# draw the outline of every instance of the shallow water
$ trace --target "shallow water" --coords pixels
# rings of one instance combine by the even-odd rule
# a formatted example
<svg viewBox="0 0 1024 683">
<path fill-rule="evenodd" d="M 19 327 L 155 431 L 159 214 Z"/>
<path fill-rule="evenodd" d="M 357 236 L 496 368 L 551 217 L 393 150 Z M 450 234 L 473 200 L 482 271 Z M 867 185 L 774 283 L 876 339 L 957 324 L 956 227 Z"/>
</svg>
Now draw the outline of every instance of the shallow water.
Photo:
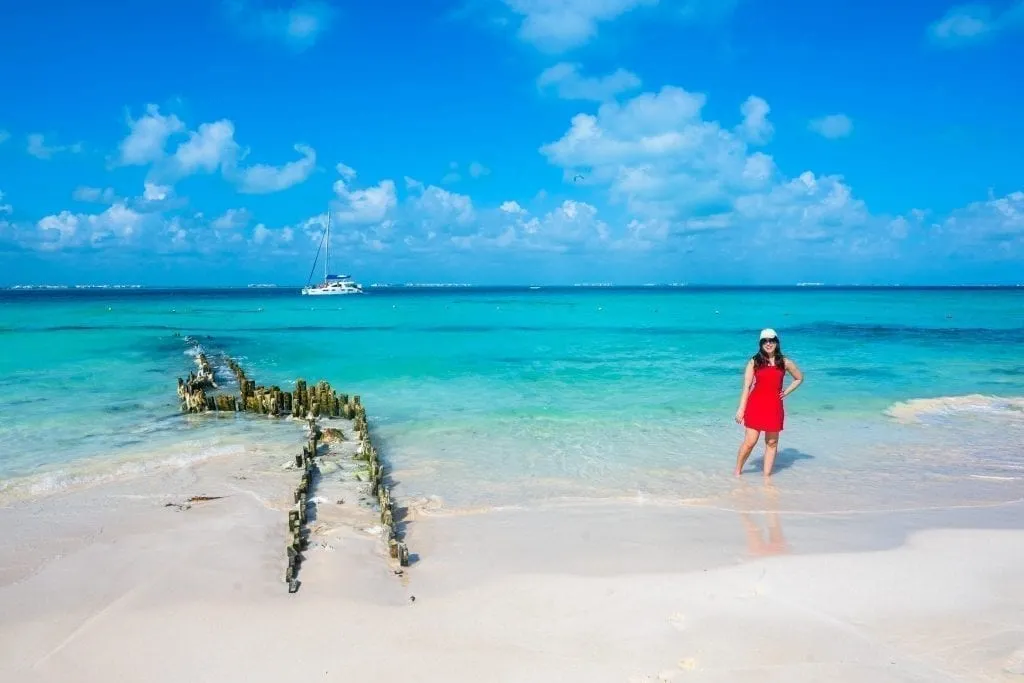
<svg viewBox="0 0 1024 683">
<path fill-rule="evenodd" d="M 741 430 L 733 421 L 743 366 L 765 325 L 779 330 L 784 350 L 807 374 L 805 386 L 787 400 L 787 423 L 775 482 L 793 510 L 863 510 L 985 503 L 1024 497 L 1024 403 L 1011 400 L 1024 395 L 1024 289 L 869 290 L 577 289 L 525 290 L 372 290 L 363 297 L 312 299 L 285 290 L 3 292 L 0 296 L 0 460 L 0 492 L 40 493 L 74 483 L 185 463 L 254 441 L 289 449 L 294 430 L 260 418 L 180 415 L 174 381 L 193 368 L 194 338 L 215 362 L 224 354 L 237 357 L 257 382 L 290 388 L 296 378 L 327 379 L 339 390 L 362 394 L 383 454 L 392 463 L 400 497 L 438 496 L 450 505 L 503 505 L 549 497 L 648 497 L 728 507 L 737 487 L 730 471 Z M 233 391 L 229 372 L 220 373 L 226 388 Z"/>
</svg>

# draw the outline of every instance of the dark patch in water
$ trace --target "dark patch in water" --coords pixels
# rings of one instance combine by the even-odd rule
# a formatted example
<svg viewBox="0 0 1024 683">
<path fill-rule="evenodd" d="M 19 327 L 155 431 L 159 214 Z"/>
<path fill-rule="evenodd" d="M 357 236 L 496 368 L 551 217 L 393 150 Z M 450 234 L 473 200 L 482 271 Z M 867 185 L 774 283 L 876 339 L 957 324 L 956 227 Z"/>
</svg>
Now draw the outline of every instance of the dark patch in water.
<svg viewBox="0 0 1024 683">
<path fill-rule="evenodd" d="M 251 333 L 310 332 L 403 332 L 426 333 L 486 333 L 509 332 L 536 332 L 540 333 L 557 332 L 610 333 L 659 336 L 697 334 L 719 334 L 719 330 L 650 326 L 646 327 L 630 326 L 562 326 L 528 325 L 393 325 L 386 326 L 301 325 L 267 328 L 236 328 L 240 331 Z"/>
<path fill-rule="evenodd" d="M 182 419 L 183 415 L 180 411 L 162 415 L 158 415 L 147 418 L 152 422 L 158 424 L 174 421 L 178 421 Z M 175 397 L 175 402 L 178 402 Z"/>
<path fill-rule="evenodd" d="M 945 344 L 960 342 L 997 344 L 1024 343 L 1024 328 L 968 328 L 946 327 L 921 327 L 901 325 L 820 322 L 786 329 L 787 333 L 841 338 L 868 341 L 886 340 L 924 342 L 938 342 Z"/>
<path fill-rule="evenodd" d="M 178 329 L 178 327 L 162 325 L 89 325 L 82 324 L 78 325 L 62 325 L 36 328 L 32 327 L 22 328 L 18 328 L 12 331 L 29 333 L 44 332 L 77 331 L 119 331 L 130 330 L 153 331 L 169 331 Z"/>
<path fill-rule="evenodd" d="M 721 364 L 692 367 L 692 372 L 699 376 L 707 376 L 730 377 L 734 376 L 739 377 L 742 381 L 743 369 L 742 365 L 735 366 L 725 363 Z"/>
<path fill-rule="evenodd" d="M 30 404 L 46 403 L 52 399 L 44 397 L 32 398 L 23 398 L 20 396 L 16 396 L 8 400 L 0 400 L 0 406 L 8 405 L 21 407 L 22 406 Z M 9 384 L 13 386 L 18 386 L 21 382 L 13 382 L 9 383 L 0 383 L 0 386 L 6 387 Z"/>
<path fill-rule="evenodd" d="M 478 300 L 470 299 L 453 301 L 453 305 L 488 305 L 505 306 L 510 308 L 515 307 L 553 307 L 572 308 L 578 306 L 576 302 L 558 301 L 550 301 L 538 298 L 536 299 L 488 299 Z"/>
<path fill-rule="evenodd" d="M 897 375 L 891 370 L 887 368 L 837 366 L 839 367 L 826 367 L 821 370 L 825 375 L 841 378 L 880 377 L 893 377 Z"/>
<path fill-rule="evenodd" d="M 994 390 L 992 393 L 998 394 L 1011 392 L 1016 393 L 1020 390 L 1013 388 L 1020 385 L 1012 383 L 993 381 L 983 381 L 978 383 L 978 387 L 990 387 Z"/>
<path fill-rule="evenodd" d="M 1013 368 L 995 368 L 989 369 L 989 373 L 1001 376 L 1008 376 L 1017 377 L 1024 376 L 1024 367 L 1015 367 Z"/>
<path fill-rule="evenodd" d="M 548 333 L 555 332 L 605 333 L 644 336 L 680 336 L 714 334 L 729 334 L 737 336 L 756 334 L 757 330 L 745 329 L 726 330 L 694 327 L 617 325 L 568 325 L 564 326 L 500 324 L 401 325 L 329 325 L 310 324 L 299 325 L 233 328 L 237 332 L 260 334 L 274 334 L 292 332 L 383 332 L 488 334 L 502 332 Z M 964 328 L 823 322 L 788 327 L 785 333 L 869 341 L 880 340 L 991 343 L 1024 343 L 1024 328 Z M 5 328 L 5 332 L 39 333 L 89 331 L 129 331 L 182 332 L 181 326 L 144 324 L 112 325 L 96 325 L 82 324 L 41 327 Z M 214 344 L 204 330 L 192 328 L 189 333 L 205 347 L 222 348 L 229 346 L 227 338 L 217 337 Z M 165 340 L 168 344 L 177 343 L 183 336 Z"/>
<path fill-rule="evenodd" d="M 236 328 L 238 331 L 252 333 L 306 332 L 349 331 L 377 331 L 382 332 L 399 330 L 402 326 L 395 326 L 375 325 L 366 326 L 324 325 L 291 325 L 289 326 L 265 327 Z"/>
<path fill-rule="evenodd" d="M 103 412 L 110 413 L 122 413 L 145 409 L 144 404 L 136 403 L 132 403 L 130 404 L 112 404 L 103 408 Z"/>
</svg>

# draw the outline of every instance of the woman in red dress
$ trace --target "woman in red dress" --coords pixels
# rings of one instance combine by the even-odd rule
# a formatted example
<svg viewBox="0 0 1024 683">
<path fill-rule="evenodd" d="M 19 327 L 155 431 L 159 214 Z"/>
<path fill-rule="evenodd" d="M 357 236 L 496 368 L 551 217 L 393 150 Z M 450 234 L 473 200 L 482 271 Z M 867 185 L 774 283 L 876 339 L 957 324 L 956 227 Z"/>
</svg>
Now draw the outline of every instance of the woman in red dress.
<svg viewBox="0 0 1024 683">
<path fill-rule="evenodd" d="M 764 433 L 765 452 L 764 461 L 764 477 L 770 477 L 777 452 L 779 435 L 784 426 L 784 411 L 783 400 L 803 382 L 803 375 L 795 363 L 783 356 L 777 333 L 770 328 L 760 331 L 759 350 L 746 365 L 740 401 L 735 420 L 745 426 L 745 436 L 738 453 L 735 474 L 739 476 L 761 433 Z M 788 371 L 794 379 L 784 390 L 784 378 Z"/>
</svg>

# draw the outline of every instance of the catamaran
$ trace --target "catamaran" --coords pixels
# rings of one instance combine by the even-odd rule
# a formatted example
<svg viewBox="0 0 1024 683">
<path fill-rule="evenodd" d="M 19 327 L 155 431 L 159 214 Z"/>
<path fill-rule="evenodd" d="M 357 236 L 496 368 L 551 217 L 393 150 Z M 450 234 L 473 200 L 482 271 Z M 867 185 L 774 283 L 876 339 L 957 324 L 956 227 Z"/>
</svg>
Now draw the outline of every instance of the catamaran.
<svg viewBox="0 0 1024 683">
<path fill-rule="evenodd" d="M 330 236 L 331 218 L 329 210 L 326 229 L 312 266 L 307 284 L 301 291 L 301 295 L 312 295 L 317 296 L 332 295 L 364 294 L 362 286 L 356 282 L 348 275 L 330 275 Z M 311 284 L 313 271 L 321 250 L 326 246 L 324 266 L 324 278 L 321 283 Z"/>
</svg>

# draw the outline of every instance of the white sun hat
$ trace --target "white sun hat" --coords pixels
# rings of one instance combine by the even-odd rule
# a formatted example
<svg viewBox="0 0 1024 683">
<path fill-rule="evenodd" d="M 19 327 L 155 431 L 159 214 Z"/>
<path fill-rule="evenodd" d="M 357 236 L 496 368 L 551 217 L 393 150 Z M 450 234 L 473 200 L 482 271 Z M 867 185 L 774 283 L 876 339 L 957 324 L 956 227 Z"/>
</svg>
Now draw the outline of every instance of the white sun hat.
<svg viewBox="0 0 1024 683">
<path fill-rule="evenodd" d="M 779 338 L 775 330 L 771 328 L 764 328 L 760 333 L 759 340 L 762 340 L 772 338 Z"/>
</svg>

